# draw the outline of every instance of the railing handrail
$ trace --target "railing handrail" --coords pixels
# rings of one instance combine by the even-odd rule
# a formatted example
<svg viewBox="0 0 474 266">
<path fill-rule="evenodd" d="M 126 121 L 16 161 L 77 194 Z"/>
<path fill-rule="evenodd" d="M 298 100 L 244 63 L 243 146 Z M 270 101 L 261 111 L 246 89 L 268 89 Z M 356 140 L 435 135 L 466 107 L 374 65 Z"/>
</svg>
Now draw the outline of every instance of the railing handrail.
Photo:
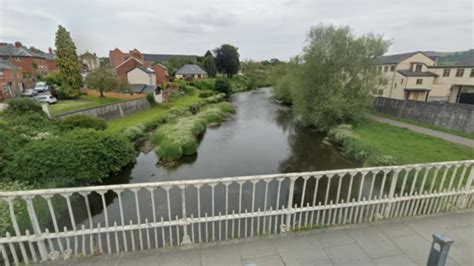
<svg viewBox="0 0 474 266">
<path fill-rule="evenodd" d="M 281 173 L 277 174 L 257 175 L 213 178 L 199 179 L 172 181 L 142 182 L 143 183 L 104 185 L 96 186 L 63 188 L 41 189 L 18 191 L 0 191 L 0 198 L 24 197 L 29 196 L 59 194 L 97 192 L 106 192 L 110 190 L 116 190 L 136 189 L 161 187 L 184 186 L 222 183 L 243 182 L 255 180 L 269 180 L 281 177 L 297 178 L 301 176 L 314 176 L 316 179 L 324 176 L 344 175 L 352 172 L 361 173 L 388 171 L 399 169 L 419 169 L 429 167 L 433 167 L 451 166 L 455 165 L 459 166 L 464 165 L 474 164 L 474 160 L 464 160 L 462 161 L 455 161 L 399 165 L 374 167 L 356 168 L 351 168 L 331 170 L 304 172 Z"/>
</svg>

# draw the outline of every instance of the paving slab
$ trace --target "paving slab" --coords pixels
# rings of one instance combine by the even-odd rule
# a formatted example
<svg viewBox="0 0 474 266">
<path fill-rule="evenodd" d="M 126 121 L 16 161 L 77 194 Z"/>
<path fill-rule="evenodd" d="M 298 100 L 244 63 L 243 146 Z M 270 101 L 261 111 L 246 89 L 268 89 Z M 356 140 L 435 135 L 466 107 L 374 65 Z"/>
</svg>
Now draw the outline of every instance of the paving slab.
<svg viewBox="0 0 474 266">
<path fill-rule="evenodd" d="M 278 254 L 278 253 L 273 244 L 271 241 L 263 240 L 259 240 L 261 241 L 244 241 L 236 245 L 239 251 L 239 253 L 242 259 L 246 259 L 265 256 Z"/>
<path fill-rule="evenodd" d="M 202 265 L 242 265 L 242 260 L 239 254 L 237 247 L 233 244 L 228 244 L 224 245 L 218 245 L 204 248 L 203 247 L 201 251 L 202 259 Z"/>
<path fill-rule="evenodd" d="M 354 241 L 344 228 L 339 230 L 327 230 L 318 232 L 317 230 L 312 237 L 313 237 L 319 241 L 323 247 L 329 247 L 354 243 Z"/>
<path fill-rule="evenodd" d="M 375 265 L 374 261 L 370 258 L 360 246 L 354 243 L 353 244 L 341 245 L 333 247 L 325 248 L 325 250 L 330 258 L 333 265 Z"/>
<path fill-rule="evenodd" d="M 388 239 L 378 227 L 374 227 L 368 226 L 369 227 L 358 228 L 347 230 L 349 234 L 362 249 L 367 253 L 369 257 L 373 258 L 377 258 L 391 256 L 403 253 L 393 242 Z"/>
<path fill-rule="evenodd" d="M 286 265 L 331 265 L 331 261 L 321 245 L 316 239 L 316 237 L 312 237 L 308 235 L 304 237 L 293 237 L 277 239 L 273 240 L 274 245 L 279 254 Z"/>
<path fill-rule="evenodd" d="M 407 266 L 414 266 L 418 265 L 411 258 L 406 255 L 394 255 L 396 256 L 382 257 L 384 258 L 374 259 L 375 264 L 379 266 L 402 266 L 400 265 Z"/>
<path fill-rule="evenodd" d="M 270 256 L 266 256 L 248 259 L 244 259 L 243 261 L 243 265 L 248 266 L 284 266 L 285 264 L 279 255 L 268 255 Z"/>
</svg>

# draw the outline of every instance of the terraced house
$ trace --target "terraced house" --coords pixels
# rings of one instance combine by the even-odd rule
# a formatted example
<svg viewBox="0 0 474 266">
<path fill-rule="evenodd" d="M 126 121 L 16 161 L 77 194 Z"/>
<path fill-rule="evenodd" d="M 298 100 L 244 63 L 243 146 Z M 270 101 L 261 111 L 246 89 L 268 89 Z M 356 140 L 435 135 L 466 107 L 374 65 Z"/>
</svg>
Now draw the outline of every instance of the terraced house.
<svg viewBox="0 0 474 266">
<path fill-rule="evenodd" d="M 14 44 L 4 43 L 0 43 L 0 58 L 20 68 L 21 74 L 22 72 L 23 81 L 27 87 L 32 86 L 36 80 L 38 75 L 45 75 L 52 71 L 56 70 L 56 64 L 55 55 L 50 47 L 48 54 L 42 51 L 33 47 L 27 48 L 20 42 L 15 42 Z"/>
<path fill-rule="evenodd" d="M 397 54 L 384 56 L 380 58 L 380 64 L 377 71 L 382 75 L 379 88 L 375 93 L 378 96 L 397 99 L 420 101 L 441 101 L 455 103 L 474 104 L 474 60 L 468 60 L 452 66 L 441 66 L 437 64 L 437 57 L 434 53 L 416 52 L 411 53 Z"/>
</svg>

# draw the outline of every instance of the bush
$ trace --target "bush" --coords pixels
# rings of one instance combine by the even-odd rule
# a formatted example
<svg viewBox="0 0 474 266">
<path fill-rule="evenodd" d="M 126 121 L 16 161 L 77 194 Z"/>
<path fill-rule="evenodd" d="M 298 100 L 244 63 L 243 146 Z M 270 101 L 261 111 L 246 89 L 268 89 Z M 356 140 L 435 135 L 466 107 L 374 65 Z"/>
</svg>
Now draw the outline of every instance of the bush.
<svg viewBox="0 0 474 266">
<path fill-rule="evenodd" d="M 12 160 L 5 167 L 5 177 L 9 179 L 34 183 L 40 186 L 45 184 L 57 186 L 70 186 L 87 185 L 100 182 L 112 173 L 117 172 L 127 165 L 135 161 L 135 152 L 131 143 L 124 137 L 119 134 L 106 133 L 90 129 L 75 129 L 59 137 L 50 138 L 31 142 L 15 153 Z"/>
<path fill-rule="evenodd" d="M 207 98 L 214 95 L 214 92 L 209 90 L 205 90 L 207 91 L 203 91 L 199 93 L 199 98 Z"/>
<path fill-rule="evenodd" d="M 41 105 L 36 101 L 30 98 L 15 98 L 8 101 L 8 106 L 5 111 L 6 116 L 7 115 L 24 115 L 31 112 L 36 113 L 43 113 Z"/>
<path fill-rule="evenodd" d="M 222 93 L 226 96 L 228 97 L 232 93 L 231 86 L 231 85 L 228 79 L 220 77 L 221 78 L 217 78 L 215 82 L 215 90 L 220 93 Z"/>
<path fill-rule="evenodd" d="M 183 156 L 183 151 L 181 147 L 181 145 L 171 142 L 163 142 L 156 150 L 156 152 L 160 158 L 161 159 L 170 161 L 175 160 Z"/>
<path fill-rule="evenodd" d="M 145 126 L 141 125 L 136 125 L 138 126 L 134 126 L 126 128 L 122 131 L 122 133 L 125 137 L 131 141 L 134 141 L 144 136 L 145 128 Z"/>
<path fill-rule="evenodd" d="M 8 130 L 17 134 L 22 135 L 33 137 L 41 133 L 47 132 L 55 134 L 60 132 L 62 127 L 60 122 L 56 120 L 52 120 L 47 117 L 43 112 L 27 112 L 23 114 L 7 115 L 9 116 L 4 117 L 8 124 Z"/>
<path fill-rule="evenodd" d="M 200 90 L 211 90 L 211 91 L 215 89 L 214 84 L 214 80 L 212 79 L 206 79 L 202 80 L 198 80 L 193 82 L 193 85 L 199 89 Z"/>
<path fill-rule="evenodd" d="M 73 115 L 75 116 L 70 116 L 65 118 L 62 123 L 65 127 L 70 129 L 77 128 L 88 128 L 98 130 L 104 130 L 107 128 L 107 124 L 104 120 L 99 118 L 86 115 Z"/>
<path fill-rule="evenodd" d="M 151 94 L 147 94 L 146 96 L 146 100 L 149 102 L 150 106 L 154 106 L 158 103 L 155 100 L 154 94 L 153 93 Z"/>
</svg>

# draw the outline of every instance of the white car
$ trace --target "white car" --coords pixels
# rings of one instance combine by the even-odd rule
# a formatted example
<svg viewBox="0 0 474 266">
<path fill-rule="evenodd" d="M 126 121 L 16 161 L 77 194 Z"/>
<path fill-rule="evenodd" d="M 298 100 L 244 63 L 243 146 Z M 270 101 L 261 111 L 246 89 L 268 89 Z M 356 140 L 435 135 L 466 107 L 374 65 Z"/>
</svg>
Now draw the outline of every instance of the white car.
<svg viewBox="0 0 474 266">
<path fill-rule="evenodd" d="M 23 91 L 21 95 L 23 96 L 30 97 L 36 96 L 39 93 L 36 90 L 32 89 L 25 89 L 27 90 Z"/>
<path fill-rule="evenodd" d="M 45 83 L 47 82 L 37 82 L 35 86 L 34 90 L 38 92 L 44 92 L 49 90 L 49 86 Z"/>
<path fill-rule="evenodd" d="M 46 103 L 53 104 L 57 102 L 57 99 L 51 95 L 39 95 L 41 96 L 36 96 L 35 99 L 36 100 L 41 103 Z"/>
</svg>

